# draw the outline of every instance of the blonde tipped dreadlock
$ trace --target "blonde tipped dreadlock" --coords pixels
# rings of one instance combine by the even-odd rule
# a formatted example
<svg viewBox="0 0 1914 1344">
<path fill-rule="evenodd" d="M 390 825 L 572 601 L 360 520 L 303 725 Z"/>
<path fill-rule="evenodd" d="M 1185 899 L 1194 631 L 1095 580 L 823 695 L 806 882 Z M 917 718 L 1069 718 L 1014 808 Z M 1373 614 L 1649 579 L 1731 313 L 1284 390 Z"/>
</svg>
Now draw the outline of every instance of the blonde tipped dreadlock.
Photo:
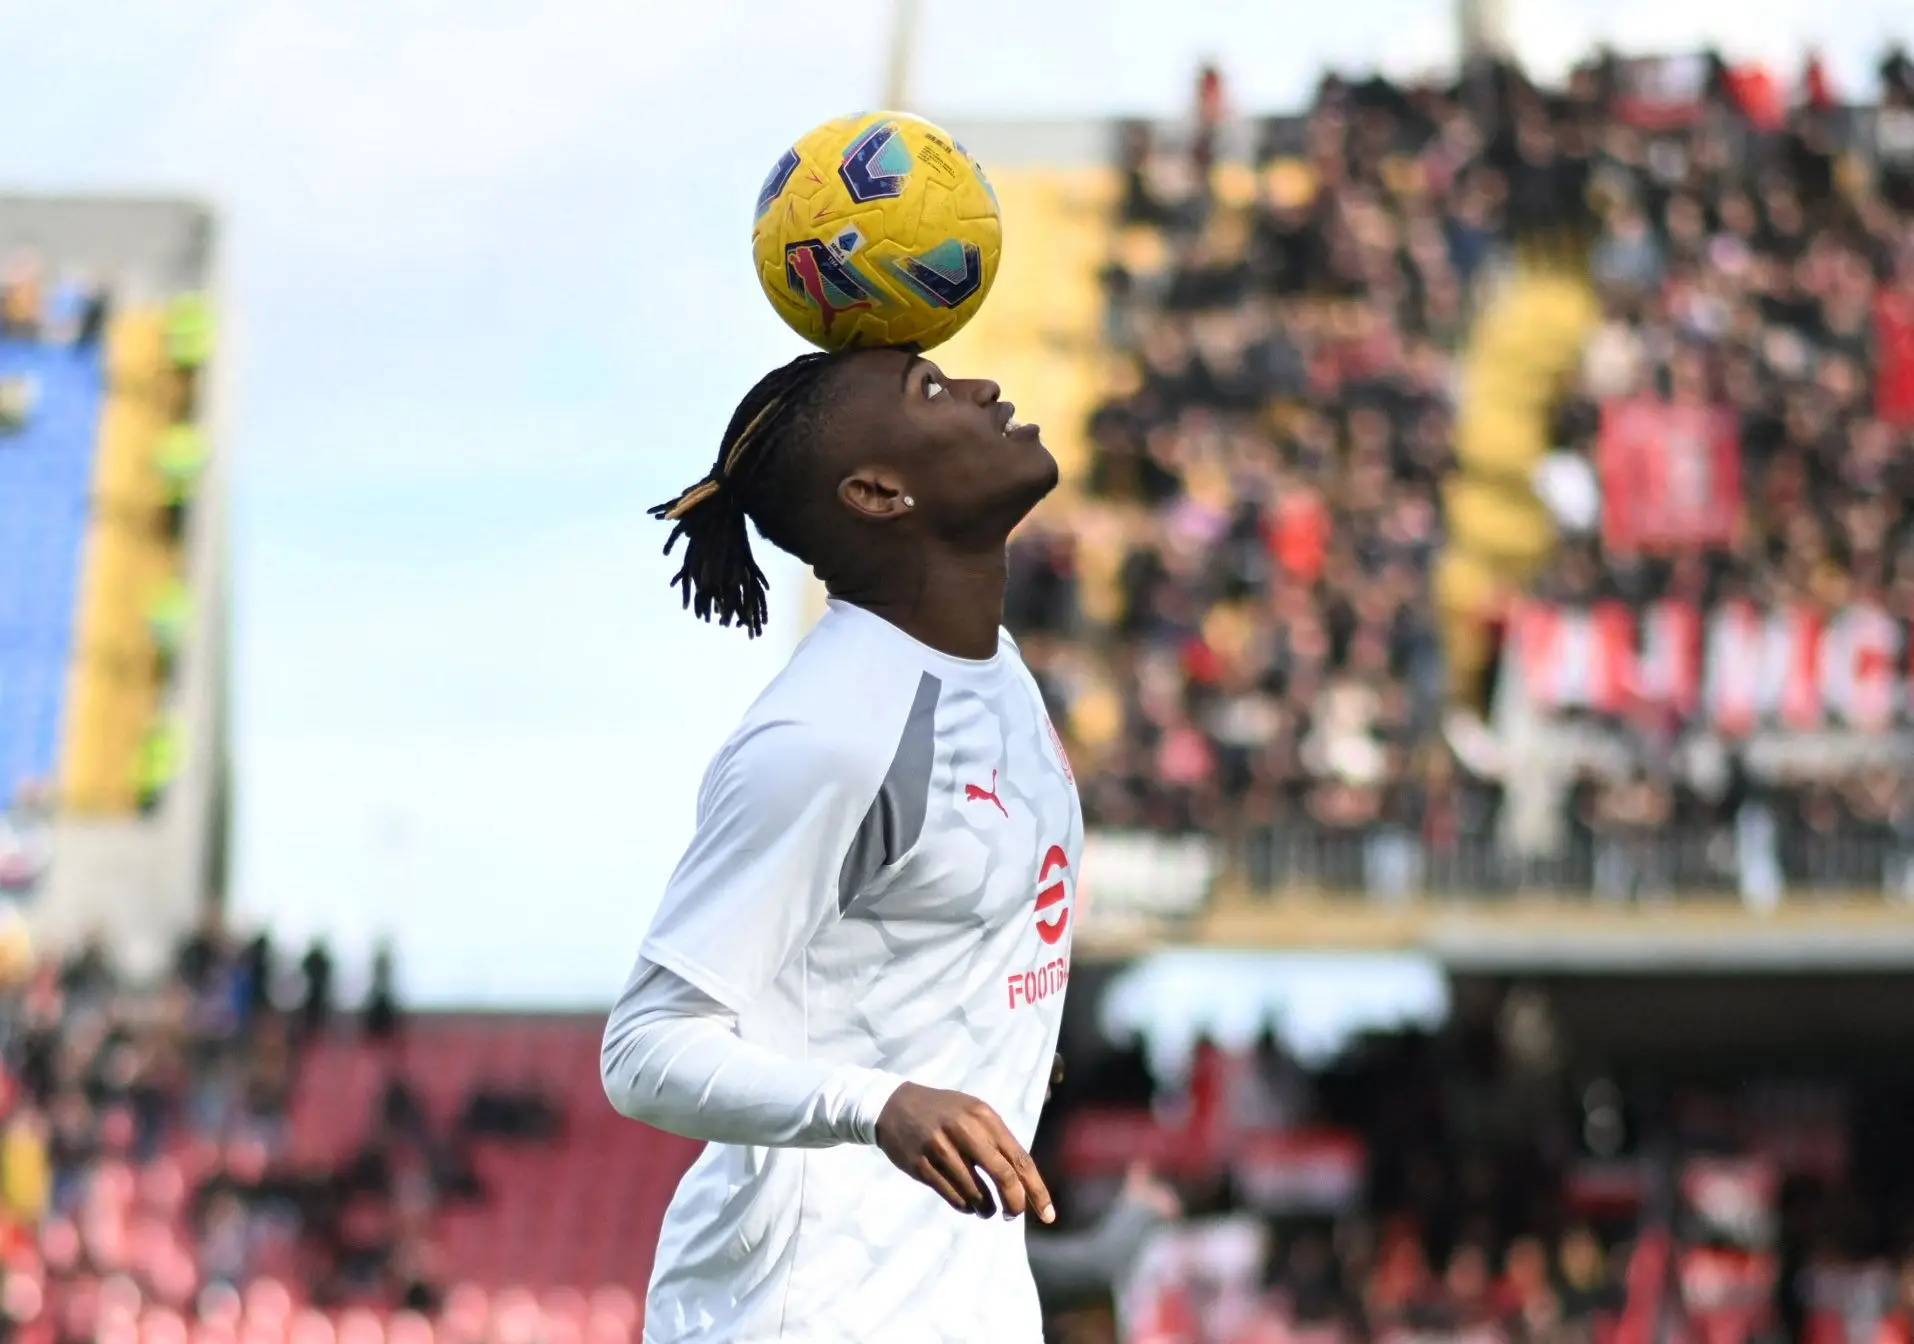
<svg viewBox="0 0 1914 1344">
<path fill-rule="evenodd" d="M 813 351 L 766 375 L 743 399 L 728 424 L 712 471 L 672 500 L 649 510 L 650 516 L 675 524 L 663 548 L 668 556 L 681 536 L 687 541 L 683 562 L 671 581 L 698 619 L 742 626 L 750 637 L 761 635 L 768 612 L 765 597 L 768 584 L 751 551 L 747 519 L 780 548 L 793 551 L 794 532 L 785 516 L 789 491 L 776 464 L 815 423 L 825 375 L 838 361 L 835 355 Z"/>
</svg>

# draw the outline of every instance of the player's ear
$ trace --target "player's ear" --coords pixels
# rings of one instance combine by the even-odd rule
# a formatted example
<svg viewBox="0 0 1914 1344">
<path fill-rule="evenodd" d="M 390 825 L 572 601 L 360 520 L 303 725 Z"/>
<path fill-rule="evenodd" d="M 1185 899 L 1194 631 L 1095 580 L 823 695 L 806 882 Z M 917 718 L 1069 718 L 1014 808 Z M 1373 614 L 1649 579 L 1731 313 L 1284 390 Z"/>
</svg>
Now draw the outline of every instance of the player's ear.
<svg viewBox="0 0 1914 1344">
<path fill-rule="evenodd" d="M 894 519 L 908 514 L 915 504 L 907 493 L 901 476 L 889 467 L 872 466 L 857 469 L 842 479 L 838 489 L 839 499 L 857 515 L 875 521 Z"/>
</svg>

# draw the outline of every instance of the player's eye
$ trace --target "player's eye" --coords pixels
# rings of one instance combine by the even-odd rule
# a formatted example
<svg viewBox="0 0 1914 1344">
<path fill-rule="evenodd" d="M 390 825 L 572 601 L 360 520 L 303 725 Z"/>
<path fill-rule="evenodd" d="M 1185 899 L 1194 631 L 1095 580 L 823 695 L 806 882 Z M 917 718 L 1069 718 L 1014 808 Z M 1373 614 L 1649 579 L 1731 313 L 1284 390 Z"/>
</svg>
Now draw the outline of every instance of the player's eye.
<svg viewBox="0 0 1914 1344">
<path fill-rule="evenodd" d="M 926 399 L 934 399 L 945 392 L 944 387 L 934 378 L 926 378 L 925 383 L 925 393 Z"/>
</svg>

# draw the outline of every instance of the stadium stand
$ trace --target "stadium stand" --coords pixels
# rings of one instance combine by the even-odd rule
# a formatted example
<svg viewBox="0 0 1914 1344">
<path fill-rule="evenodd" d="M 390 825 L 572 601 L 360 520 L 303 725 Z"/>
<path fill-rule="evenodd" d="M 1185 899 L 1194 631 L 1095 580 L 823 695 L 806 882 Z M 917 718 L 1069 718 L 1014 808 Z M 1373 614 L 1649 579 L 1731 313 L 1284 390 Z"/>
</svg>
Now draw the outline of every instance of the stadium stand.
<svg viewBox="0 0 1914 1344">
<path fill-rule="evenodd" d="M 32 405 L 21 424 L 0 440 L 0 534 L 8 537 L 9 573 L 0 587 L 0 798 L 10 802 L 24 785 L 53 779 L 67 693 L 96 454 L 103 376 L 97 348 L 51 346 L 16 336 L 0 341 L 0 378 L 34 388 Z"/>
<path fill-rule="evenodd" d="M 331 964 L 321 949 L 288 966 L 264 938 L 238 943 L 211 926 L 188 939 L 160 985 L 126 986 L 97 947 L 55 964 L 6 963 L 5 1121 L 0 1126 L 0 1312 L 17 1338 L 59 1340 L 434 1341 L 543 1340 L 630 1344 L 658 1219 L 695 1146 L 660 1134 L 643 1141 L 604 1104 L 595 1069 L 601 1023 L 579 1019 L 405 1018 L 377 987 L 361 1020 L 344 1019 L 330 1004 Z M 291 982 L 296 992 L 277 1007 L 268 989 Z"/>
<path fill-rule="evenodd" d="M 1177 1177 L 1195 1220 L 1153 1245 L 1120 1283 L 1113 1316 L 1072 1315 L 1059 1333 L 1131 1340 L 1908 1339 L 1914 1323 L 1905 1088 L 1892 1081 L 1910 1024 L 1877 1016 L 1893 976 L 1805 972 L 1806 949 L 1856 900 L 1893 919 L 1914 852 L 1909 726 L 1913 381 L 1914 64 L 1885 61 L 1879 106 L 1842 107 L 1812 60 L 1793 96 L 1769 73 L 1704 56 L 1591 60 L 1554 92 L 1501 68 L 1445 89 L 1327 79 L 1308 113 L 1241 131 L 1209 120 L 1122 130 L 1105 292 L 1103 383 L 1077 497 L 1014 542 L 1009 616 L 1067 739 L 1102 865 L 1085 862 L 1092 910 L 1113 887 L 1179 886 L 1234 914 L 1236 892 L 1310 910 L 1313 896 L 1361 893 L 1375 906 L 1507 919 L 1564 896 L 1643 911 L 1606 953 L 1470 964 L 1455 945 L 1455 1018 L 1432 1033 L 1381 1033 L 1307 1066 L 1269 1036 L 1247 1053 L 1200 1042 L 1188 1066 L 1163 1072 L 1137 1043 L 1072 1074 L 1047 1113 L 1039 1158 L 1079 1217 L 1139 1158 Z M 1787 977 L 1748 979 L 1616 971 L 1683 940 L 1713 895 L 1766 912 Z M 1394 924 L 1337 925 L 1345 945 L 1393 945 Z M 1073 978 L 1072 1009 L 1100 993 L 1088 968 Z M 1208 853 L 1168 884 L 1169 856 Z M 1250 923 L 1214 919 L 1206 942 Z"/>
<path fill-rule="evenodd" d="M 1190 130 L 1125 127 L 1113 171 L 1001 173 L 1006 211 L 1029 223 L 1001 292 L 949 357 L 1026 367 L 1072 480 L 1014 547 L 1008 615 L 1066 733 L 1092 826 L 1145 855 L 1193 840 L 1252 891 L 1359 890 L 1391 902 L 1432 890 L 1460 904 L 1536 885 L 1627 900 L 1677 886 L 1773 901 L 1783 889 L 1886 891 L 1907 878 L 1911 815 L 1895 678 L 1911 645 L 1850 608 L 1909 618 L 1907 437 L 1914 367 L 1906 214 L 1914 204 L 1914 69 L 1890 63 L 1881 107 L 1835 108 L 1810 68 L 1803 111 L 1776 110 L 1754 73 L 1698 61 L 1593 63 L 1553 95 L 1504 70 L 1450 90 L 1328 80 L 1308 113 L 1251 128 L 1247 155 L 1230 152 L 1212 81 Z M 1060 1337 L 1152 1341 L 1907 1339 L 1914 1336 L 1906 986 L 1893 976 L 1821 985 L 1629 980 L 1574 992 L 1510 968 L 1460 984 L 1447 1025 L 1360 1039 L 1330 1063 L 1301 1060 L 1272 1035 L 1245 1053 L 1200 1041 L 1182 1069 L 1154 1068 L 1139 1042 L 1065 1073 L 1039 1153 L 1075 1220 L 1139 1157 L 1177 1179 L 1194 1220 L 1161 1236 L 1119 1286 L 1116 1319 L 1058 1321 Z M 129 989 L 96 950 L 37 968 L 0 942 L 0 1333 L 61 1344 L 631 1344 L 657 1216 L 693 1145 L 632 1131 L 597 1095 L 595 1021 L 406 1017 L 381 989 L 358 1025 L 329 1008 L 324 954 L 300 963 L 303 1003 L 284 1000 L 285 959 L 207 929 L 156 984 Z M 0 305 L 25 382 L 0 388 L 0 487 L 54 474 L 27 446 L 64 424 L 71 512 L 49 552 L 69 595 L 44 609 L 0 584 L 0 613 L 68 632 L 33 718 L 0 726 L 11 786 L 58 772 L 66 799 L 122 813 L 152 800 L 168 769 L 166 633 L 180 627 L 181 538 L 206 450 L 191 404 L 212 336 L 204 303 L 124 312 L 70 349 L 33 336 L 22 271 Z M 1722 472 L 1720 403 L 1732 408 L 1735 485 Z M 1094 1012 L 1098 971 L 1085 956 L 1071 995 Z"/>
<path fill-rule="evenodd" d="M 177 593 L 185 568 L 179 545 L 191 486 L 190 467 L 165 472 L 158 449 L 169 426 L 191 426 L 190 367 L 169 344 L 169 314 L 159 307 L 111 316 L 105 296 L 68 283 L 44 298 L 37 264 L 16 263 L 4 295 L 8 334 L 0 353 L 0 380 L 31 391 L 30 405 L 8 434 L 1 460 L 10 537 L 19 536 L 18 561 L 0 588 L 0 799 L 10 805 L 26 789 L 51 789 L 67 813 L 113 815 L 153 806 L 171 778 L 166 753 L 171 731 L 164 709 L 171 663 L 161 657 L 149 613 L 157 596 Z M 204 361 L 204 348 L 184 354 Z"/>
<path fill-rule="evenodd" d="M 1545 891 L 1615 900 L 1721 892 L 1767 908 L 1789 890 L 1878 898 L 1914 874 L 1914 785 L 1906 771 L 1913 583 L 1905 506 L 1908 263 L 1899 136 L 1908 95 L 1892 80 L 1879 110 L 1775 103 L 1772 83 L 1701 59 L 1591 63 L 1560 94 L 1535 91 L 1512 69 L 1452 90 L 1328 80 L 1309 115 L 1263 124 L 1245 165 L 1217 157 L 1218 127 L 1128 129 L 1119 160 L 1123 193 L 1105 274 L 1105 383 L 1077 501 L 1028 529 L 1014 552 L 1010 609 L 1076 760 L 1088 815 L 1102 839 L 1199 846 L 1224 890 L 1415 896 Z"/>
<path fill-rule="evenodd" d="M 593 1288 L 606 1284 L 642 1285 L 649 1268 L 649 1237 L 696 1145 L 661 1134 L 634 1139 L 629 1123 L 605 1106 L 597 1069 L 603 1023 L 597 1019 L 423 1018 L 407 1032 L 401 1071 L 377 1044 L 339 1036 L 315 1046 L 302 1068 L 302 1086 L 290 1116 L 288 1142 L 293 1160 L 345 1164 L 364 1143 L 366 1118 L 396 1103 L 387 1091 L 393 1077 L 403 1077 L 431 1121 L 450 1130 L 491 1110 L 510 1113 L 513 1095 L 550 1107 L 556 1142 L 490 1145 L 475 1153 L 473 1174 L 488 1195 L 482 1207 L 451 1210 L 443 1224 L 443 1271 L 449 1280 L 543 1290 Z"/>
<path fill-rule="evenodd" d="M 1056 426 L 1045 436 L 1069 480 L 1080 476 L 1086 452 L 1082 431 L 1095 400 L 1101 316 L 1095 259 L 1081 244 L 1084 232 L 1097 228 L 1114 202 L 1114 176 L 1100 167 L 1034 169 L 1016 166 L 992 171 L 992 183 L 1005 216 L 1016 221 L 1017 246 L 1006 250 L 991 300 L 938 355 L 956 369 L 1018 369 L 1020 407 L 1034 422 Z"/>
</svg>

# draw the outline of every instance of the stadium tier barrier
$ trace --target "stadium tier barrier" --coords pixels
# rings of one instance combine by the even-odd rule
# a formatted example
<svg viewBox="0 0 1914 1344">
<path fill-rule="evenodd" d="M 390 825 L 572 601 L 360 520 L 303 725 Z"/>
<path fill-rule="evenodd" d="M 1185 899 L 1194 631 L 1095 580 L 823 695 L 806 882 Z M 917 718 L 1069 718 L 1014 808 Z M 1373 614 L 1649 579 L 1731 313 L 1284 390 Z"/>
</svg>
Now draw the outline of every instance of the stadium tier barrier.
<svg viewBox="0 0 1914 1344">
<path fill-rule="evenodd" d="M 1734 901 L 1765 911 L 1787 900 L 1856 902 L 1883 908 L 1914 903 L 1914 835 L 1885 826 L 1825 831 L 1787 822 L 1765 807 L 1713 827 L 1659 828 L 1639 823 L 1602 831 L 1583 829 L 1555 852 L 1539 855 L 1513 854 L 1492 835 L 1457 834 L 1434 840 L 1405 825 L 1365 824 L 1337 827 L 1308 822 L 1252 827 L 1232 837 L 1099 829 L 1088 837 L 1083 896 L 1092 922 L 1115 915 L 1175 920 L 1197 916 L 1214 901 L 1323 900 L 1384 911 L 1418 902 L 1463 903 L 1536 898 L 1608 906 Z"/>
</svg>

